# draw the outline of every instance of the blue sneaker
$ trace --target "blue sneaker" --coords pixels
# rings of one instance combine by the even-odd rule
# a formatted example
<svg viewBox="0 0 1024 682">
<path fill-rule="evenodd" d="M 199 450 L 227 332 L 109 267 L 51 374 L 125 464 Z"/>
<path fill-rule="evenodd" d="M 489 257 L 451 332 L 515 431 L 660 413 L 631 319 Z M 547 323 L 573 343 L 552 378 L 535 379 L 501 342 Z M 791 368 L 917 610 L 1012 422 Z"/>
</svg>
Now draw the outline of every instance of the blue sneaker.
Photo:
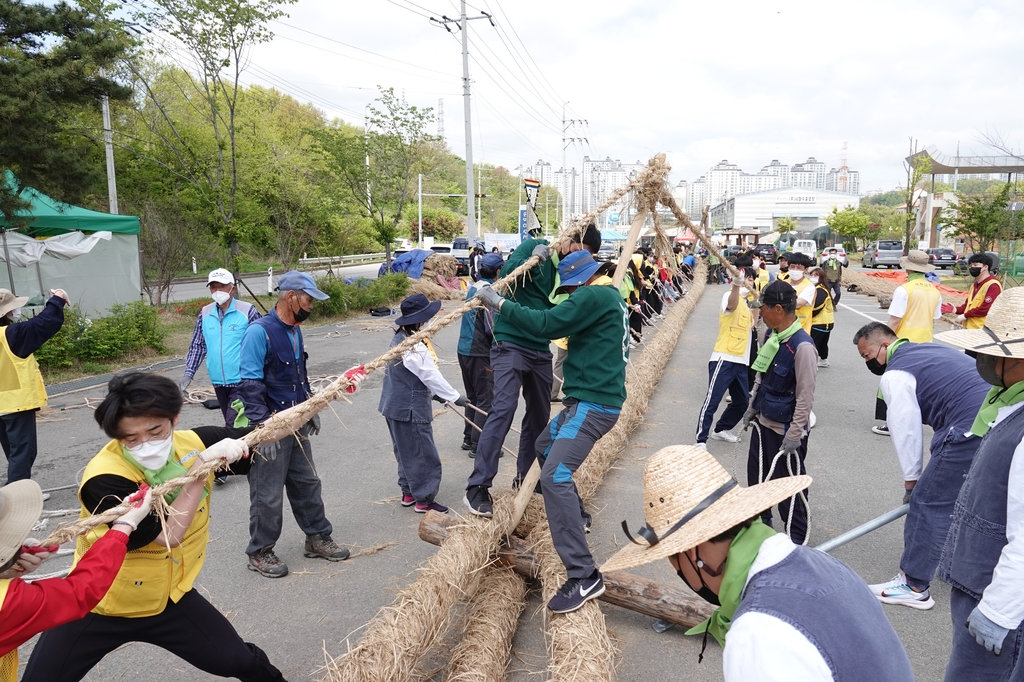
<svg viewBox="0 0 1024 682">
<path fill-rule="evenodd" d="M 585 578 L 571 578 L 567 580 L 549 602 L 548 609 L 555 613 L 566 613 L 574 611 L 580 608 L 588 601 L 603 595 L 606 589 L 601 575 L 596 569 L 591 577 Z"/>
</svg>

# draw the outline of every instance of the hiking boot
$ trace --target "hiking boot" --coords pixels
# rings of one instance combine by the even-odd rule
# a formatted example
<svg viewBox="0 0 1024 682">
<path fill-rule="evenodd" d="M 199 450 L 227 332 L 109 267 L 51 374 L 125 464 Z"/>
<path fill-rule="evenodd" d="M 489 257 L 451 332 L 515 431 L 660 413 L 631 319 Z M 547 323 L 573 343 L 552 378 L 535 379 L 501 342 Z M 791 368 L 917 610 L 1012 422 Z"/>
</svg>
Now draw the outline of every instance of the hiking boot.
<svg viewBox="0 0 1024 682">
<path fill-rule="evenodd" d="M 741 439 L 729 430 L 724 430 L 711 433 L 711 439 L 719 440 L 731 443 L 737 443 L 741 441 Z"/>
<path fill-rule="evenodd" d="M 468 451 L 473 450 L 473 448 L 470 437 L 464 437 L 464 440 L 461 446 L 461 450 Z"/>
<path fill-rule="evenodd" d="M 428 511 L 435 511 L 443 514 L 447 514 L 450 508 L 432 501 L 428 503 L 415 503 L 415 513 L 425 513 Z"/>
<path fill-rule="evenodd" d="M 415 504 L 415 498 L 411 494 L 403 493 L 401 503 L 402 507 L 407 507 L 411 506 Z"/>
<path fill-rule="evenodd" d="M 868 585 L 872 592 L 881 603 L 902 605 L 919 610 L 930 610 L 935 603 L 927 589 L 922 592 L 916 592 L 907 584 L 905 574 L 901 572 L 891 580 L 886 583 Z"/>
<path fill-rule="evenodd" d="M 287 575 L 288 571 L 287 565 L 278 558 L 271 547 L 258 551 L 255 555 L 249 555 L 247 565 L 249 569 L 269 578 L 278 578 Z"/>
<path fill-rule="evenodd" d="M 474 515 L 488 518 L 492 517 L 493 510 L 491 497 L 487 488 L 483 486 L 470 486 L 467 490 L 464 499 L 464 504 L 468 507 L 470 512 Z"/>
<path fill-rule="evenodd" d="M 890 436 L 890 434 L 887 423 L 883 423 L 881 426 L 877 425 L 872 427 L 871 430 L 873 433 L 884 436 Z"/>
<path fill-rule="evenodd" d="M 571 578 L 567 580 L 549 602 L 548 609 L 555 613 L 566 613 L 577 610 L 590 600 L 597 598 L 605 592 L 605 586 L 601 575 L 596 569 L 589 578 Z"/>
<path fill-rule="evenodd" d="M 334 562 L 341 561 L 347 559 L 350 554 L 348 549 L 341 547 L 334 542 L 329 535 L 317 534 L 306 537 L 304 556 L 310 558 L 322 558 Z"/>
</svg>

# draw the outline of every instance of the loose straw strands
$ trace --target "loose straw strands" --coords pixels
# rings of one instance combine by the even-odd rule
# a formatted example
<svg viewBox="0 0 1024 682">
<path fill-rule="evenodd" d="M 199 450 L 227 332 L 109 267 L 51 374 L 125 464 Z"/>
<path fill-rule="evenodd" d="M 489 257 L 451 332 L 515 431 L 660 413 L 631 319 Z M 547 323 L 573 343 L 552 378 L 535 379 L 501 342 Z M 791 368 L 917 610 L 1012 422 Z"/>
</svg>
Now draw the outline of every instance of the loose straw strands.
<svg viewBox="0 0 1024 682">
<path fill-rule="evenodd" d="M 688 215 L 679 207 L 671 193 L 666 190 L 658 200 L 671 211 L 679 223 L 690 229 L 697 239 L 707 248 L 709 252 L 716 256 L 733 278 L 742 279 L 737 268 L 725 258 L 716 245 L 711 241 L 706 232 L 708 220 L 708 212 L 707 207 L 703 208 L 700 228 L 694 225 Z"/>
</svg>

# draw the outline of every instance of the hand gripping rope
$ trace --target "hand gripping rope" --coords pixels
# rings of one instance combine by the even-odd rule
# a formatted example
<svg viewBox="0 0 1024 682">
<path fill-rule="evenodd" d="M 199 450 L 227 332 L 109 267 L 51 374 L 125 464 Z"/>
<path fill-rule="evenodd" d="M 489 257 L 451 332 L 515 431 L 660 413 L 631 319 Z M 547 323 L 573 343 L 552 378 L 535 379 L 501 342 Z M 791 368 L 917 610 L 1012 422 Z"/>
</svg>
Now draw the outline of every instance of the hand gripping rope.
<svg viewBox="0 0 1024 682">
<path fill-rule="evenodd" d="M 766 476 L 763 469 L 764 459 L 763 440 L 761 430 L 761 424 L 753 419 L 750 424 L 757 430 L 758 440 L 758 483 L 760 484 L 770 480 L 780 459 L 785 453 L 782 449 L 775 454 Z M 807 546 L 810 535 L 811 527 L 811 515 L 808 500 L 805 491 L 801 490 L 793 495 L 790 500 L 788 517 L 785 522 L 787 531 L 791 532 L 793 516 L 795 511 L 795 504 L 798 497 L 804 502 L 807 518 L 807 526 L 802 544 Z M 786 457 L 786 465 L 790 477 L 799 475 L 799 462 L 797 453 L 793 453 L 790 457 Z"/>
</svg>

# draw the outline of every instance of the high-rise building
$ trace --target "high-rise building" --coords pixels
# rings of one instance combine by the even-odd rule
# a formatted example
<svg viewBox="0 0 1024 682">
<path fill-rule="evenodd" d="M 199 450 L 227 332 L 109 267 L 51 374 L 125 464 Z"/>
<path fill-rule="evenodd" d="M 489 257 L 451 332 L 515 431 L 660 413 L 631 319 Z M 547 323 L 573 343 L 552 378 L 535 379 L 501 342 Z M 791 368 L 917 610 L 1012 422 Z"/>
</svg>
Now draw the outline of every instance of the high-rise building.
<svg viewBox="0 0 1024 682">
<path fill-rule="evenodd" d="M 707 193 L 706 190 L 707 187 L 706 176 L 701 176 L 699 179 L 689 184 L 687 190 L 687 201 L 685 210 L 690 217 L 695 221 L 699 221 L 704 206 L 708 204 L 706 200 Z"/>
</svg>

